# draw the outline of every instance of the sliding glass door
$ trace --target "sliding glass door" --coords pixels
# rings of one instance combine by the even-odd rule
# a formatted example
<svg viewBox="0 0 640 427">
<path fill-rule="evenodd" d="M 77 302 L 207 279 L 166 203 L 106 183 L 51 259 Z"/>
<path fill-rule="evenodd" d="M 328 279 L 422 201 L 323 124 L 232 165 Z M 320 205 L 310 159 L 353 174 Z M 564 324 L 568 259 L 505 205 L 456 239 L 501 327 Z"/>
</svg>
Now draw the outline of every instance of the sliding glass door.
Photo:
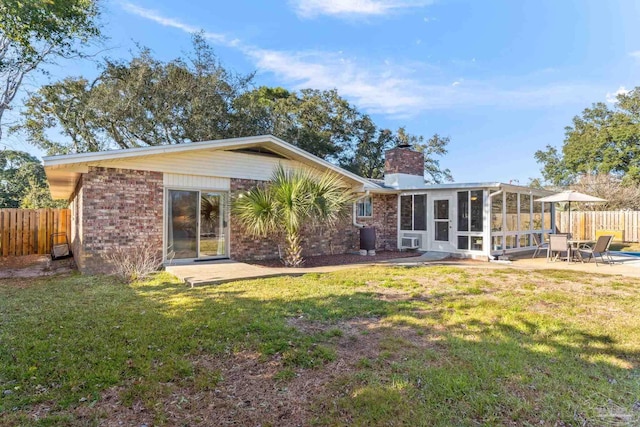
<svg viewBox="0 0 640 427">
<path fill-rule="evenodd" d="M 226 221 L 224 215 L 224 209 L 223 196 L 218 193 L 201 192 L 200 201 L 200 231 L 199 235 L 200 239 L 199 246 L 200 252 L 199 257 L 222 257 L 226 255 Z"/>
<path fill-rule="evenodd" d="M 225 197 L 222 193 L 188 190 L 168 190 L 167 205 L 167 230 L 166 249 L 167 259 L 182 259 L 219 258 L 227 256 L 227 220 L 225 214 Z"/>
</svg>

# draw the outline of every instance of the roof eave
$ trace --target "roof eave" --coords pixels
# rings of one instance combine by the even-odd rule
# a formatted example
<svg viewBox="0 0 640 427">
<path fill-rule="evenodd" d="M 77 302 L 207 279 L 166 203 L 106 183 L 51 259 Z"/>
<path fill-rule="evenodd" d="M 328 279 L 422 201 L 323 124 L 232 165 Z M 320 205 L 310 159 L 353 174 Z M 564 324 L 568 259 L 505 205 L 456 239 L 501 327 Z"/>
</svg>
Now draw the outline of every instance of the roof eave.
<svg viewBox="0 0 640 427">
<path fill-rule="evenodd" d="M 47 156 L 43 158 L 45 171 L 50 182 L 55 182 L 53 170 L 68 169 L 76 169 L 81 165 L 110 160 L 125 159 L 137 157 L 190 151 L 210 148 L 217 149 L 239 148 L 261 144 L 283 151 L 285 156 L 299 161 L 303 159 L 311 164 L 320 166 L 359 184 L 365 189 L 377 189 L 382 187 L 374 183 L 290 144 L 272 135 L 262 135 L 258 136 L 205 141 L 173 145 L 146 147 L 140 147 L 123 150 L 116 150 L 88 153 L 81 153 L 57 156 Z M 73 178 L 76 183 L 80 173 L 76 170 L 68 170 L 67 182 Z M 57 194 L 62 198 L 69 198 L 68 190 L 60 192 L 53 189 L 52 194 Z"/>
</svg>

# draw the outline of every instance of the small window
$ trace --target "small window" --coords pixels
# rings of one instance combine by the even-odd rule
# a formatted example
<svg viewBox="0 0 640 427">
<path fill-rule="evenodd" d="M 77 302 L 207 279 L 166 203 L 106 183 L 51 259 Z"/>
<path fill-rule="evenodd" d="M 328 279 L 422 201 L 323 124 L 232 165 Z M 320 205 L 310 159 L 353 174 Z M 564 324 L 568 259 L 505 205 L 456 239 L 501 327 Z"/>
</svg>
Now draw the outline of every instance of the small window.
<svg viewBox="0 0 640 427">
<path fill-rule="evenodd" d="M 467 231 L 478 232 L 483 232 L 483 190 L 476 190 L 474 191 L 470 191 L 458 192 L 458 231 L 467 232 Z"/>
<path fill-rule="evenodd" d="M 414 230 L 426 231 L 426 227 L 427 225 L 426 221 L 427 199 L 426 195 L 414 195 Z"/>
<path fill-rule="evenodd" d="M 400 198 L 400 228 L 404 231 L 426 231 L 427 225 L 426 219 L 427 215 L 427 196 L 424 194 L 417 194 L 415 195 L 402 195 Z"/>
<path fill-rule="evenodd" d="M 369 196 L 368 197 L 364 197 L 358 200 L 357 205 L 357 216 L 360 217 L 371 217 L 372 215 L 372 198 L 373 197 Z"/>
</svg>

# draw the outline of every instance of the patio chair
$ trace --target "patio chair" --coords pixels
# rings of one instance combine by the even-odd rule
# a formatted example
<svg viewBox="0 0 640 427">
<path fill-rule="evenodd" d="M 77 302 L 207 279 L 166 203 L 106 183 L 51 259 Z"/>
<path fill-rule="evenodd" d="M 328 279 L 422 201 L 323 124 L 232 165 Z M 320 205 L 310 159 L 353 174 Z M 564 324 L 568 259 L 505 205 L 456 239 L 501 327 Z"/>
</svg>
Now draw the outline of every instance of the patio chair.
<svg viewBox="0 0 640 427">
<path fill-rule="evenodd" d="M 565 252 L 567 255 L 566 257 L 569 261 L 569 254 L 570 250 L 569 245 L 569 238 L 567 234 L 553 234 L 548 237 L 550 237 L 549 244 L 547 250 L 547 261 L 551 261 L 552 256 L 554 261 L 560 258 L 561 253 Z"/>
<path fill-rule="evenodd" d="M 547 242 L 542 242 L 541 239 L 541 234 L 534 233 L 533 236 L 534 244 L 536 248 L 532 257 L 532 258 L 536 258 L 539 253 L 544 249 L 548 249 L 549 243 Z"/>
<path fill-rule="evenodd" d="M 599 236 L 594 246 L 584 245 L 579 248 L 580 252 L 588 253 L 589 255 L 587 262 L 589 262 L 591 258 L 595 258 L 596 266 L 598 265 L 597 258 L 598 254 L 604 264 L 608 262 L 611 266 L 613 264 L 613 260 L 609 252 L 609 247 L 613 239 L 614 235 L 603 235 Z"/>
</svg>

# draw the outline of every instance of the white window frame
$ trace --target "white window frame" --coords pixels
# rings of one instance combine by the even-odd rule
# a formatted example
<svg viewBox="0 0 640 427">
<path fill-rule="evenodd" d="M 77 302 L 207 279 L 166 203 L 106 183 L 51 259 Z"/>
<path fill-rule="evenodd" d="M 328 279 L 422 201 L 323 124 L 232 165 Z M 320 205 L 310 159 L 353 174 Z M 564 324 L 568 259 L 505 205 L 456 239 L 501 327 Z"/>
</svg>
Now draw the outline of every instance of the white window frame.
<svg viewBox="0 0 640 427">
<path fill-rule="evenodd" d="M 483 218 L 481 225 L 483 230 L 477 231 L 470 231 L 471 227 L 471 192 L 480 192 L 483 207 L 485 203 L 486 193 L 482 188 L 475 188 L 477 189 L 461 190 L 455 191 L 456 209 L 455 215 L 457 220 L 459 215 L 458 196 L 459 193 L 466 193 L 467 205 L 467 215 L 465 221 L 467 221 L 467 231 L 463 231 L 457 230 L 456 233 L 458 237 L 467 237 L 467 241 L 468 249 L 461 249 L 457 247 L 459 243 L 456 239 L 455 246 L 458 251 L 468 252 L 466 251 L 475 252 L 484 252 L 485 244 L 486 246 L 484 231 L 486 225 Z M 482 249 L 472 249 L 473 245 L 473 238 L 480 238 L 482 242 Z M 459 228 L 459 220 L 458 224 L 456 228 Z"/>
<path fill-rule="evenodd" d="M 428 229 L 429 225 L 428 220 L 428 211 L 429 207 L 428 202 L 429 198 L 427 193 L 404 193 L 399 195 L 398 200 L 398 227 L 399 231 L 406 232 L 418 232 L 425 233 Z M 415 230 L 415 196 L 425 196 L 425 230 Z M 401 203 L 402 197 L 406 197 L 404 196 L 411 197 L 411 229 L 403 229 L 401 223 Z"/>
<path fill-rule="evenodd" d="M 369 218 L 373 217 L 373 201 L 372 196 L 366 196 L 358 199 L 356 209 L 356 216 L 359 218 Z M 369 211 L 367 215 L 367 205 L 369 207 Z"/>
</svg>

